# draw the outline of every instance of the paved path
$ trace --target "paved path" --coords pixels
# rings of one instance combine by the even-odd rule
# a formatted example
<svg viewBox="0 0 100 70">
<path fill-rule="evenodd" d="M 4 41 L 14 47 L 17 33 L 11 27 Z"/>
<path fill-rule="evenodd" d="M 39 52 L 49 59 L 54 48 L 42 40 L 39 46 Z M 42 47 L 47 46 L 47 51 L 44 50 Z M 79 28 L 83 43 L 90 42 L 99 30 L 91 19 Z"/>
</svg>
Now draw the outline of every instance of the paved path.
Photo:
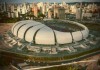
<svg viewBox="0 0 100 70">
<path fill-rule="evenodd" d="M 36 70 L 48 68 L 56 67 L 69 65 L 80 63 L 85 63 L 92 62 L 96 62 L 98 60 L 83 60 L 85 61 L 81 61 L 68 63 L 57 65 L 45 66 L 39 66 L 41 67 L 37 66 L 39 67 L 29 66 L 22 68 L 22 70 Z M 16 68 L 16 70 L 20 70 L 18 69 Z M 14 67 L 13 64 L 12 66 Z"/>
</svg>

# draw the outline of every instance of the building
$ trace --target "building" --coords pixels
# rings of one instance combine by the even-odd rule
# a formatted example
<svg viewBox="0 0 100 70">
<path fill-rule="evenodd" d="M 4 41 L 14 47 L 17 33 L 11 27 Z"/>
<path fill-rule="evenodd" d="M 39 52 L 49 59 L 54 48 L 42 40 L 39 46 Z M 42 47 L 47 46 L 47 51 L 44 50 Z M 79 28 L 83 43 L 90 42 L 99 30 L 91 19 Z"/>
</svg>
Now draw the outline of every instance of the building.
<svg viewBox="0 0 100 70">
<path fill-rule="evenodd" d="M 63 7 L 55 6 L 54 7 L 54 18 L 63 19 L 65 19 L 65 9 Z"/>
<path fill-rule="evenodd" d="M 32 8 L 33 13 L 34 11 L 34 16 L 37 17 L 38 17 L 38 14 L 39 10 L 37 5 L 35 3 Z"/>
<path fill-rule="evenodd" d="M 92 18 L 93 14 L 91 13 L 83 13 L 82 15 L 82 19 L 85 18 Z"/>
<path fill-rule="evenodd" d="M 46 3 L 44 4 L 43 5 L 42 13 L 46 15 L 47 10 L 46 6 Z"/>
<path fill-rule="evenodd" d="M 8 17 L 10 18 L 14 18 L 19 17 L 17 7 L 19 6 L 16 4 L 9 4 L 8 7 L 7 11 L 8 13 Z"/>
<path fill-rule="evenodd" d="M 66 2 L 64 1 L 63 0 L 62 5 L 66 5 Z"/>
<path fill-rule="evenodd" d="M 70 8 L 70 14 L 76 14 L 77 7 L 75 6 L 77 5 L 71 5 Z"/>
<path fill-rule="evenodd" d="M 7 11 L 7 3 L 5 2 L 3 3 L 1 3 L 0 6 L 0 11 L 5 12 Z"/>
<path fill-rule="evenodd" d="M 28 42 L 32 42 L 32 40 L 34 44 L 38 44 L 49 45 L 55 45 L 57 42 L 57 44 L 61 44 L 72 43 L 74 41 L 79 41 L 87 37 L 88 37 L 88 32 L 89 32 L 88 28 L 82 25 L 83 24 L 74 23 L 74 22 L 72 23 L 78 26 L 83 28 L 82 31 L 80 31 L 72 32 L 72 34 L 69 32 L 63 32 L 51 29 L 51 28 L 39 22 L 28 20 L 24 21 L 20 21 L 20 22 L 15 24 L 12 28 L 12 33 L 13 35 L 18 37 L 18 38 L 26 40 Z M 56 38 L 57 41 L 55 41 Z M 55 32 L 55 37 L 54 35 Z M 73 41 L 72 39 L 73 37 Z"/>
<path fill-rule="evenodd" d="M 37 6 L 39 9 L 41 13 L 43 11 L 43 7 L 44 3 L 43 2 L 39 2 L 38 4 L 37 2 Z"/>
<path fill-rule="evenodd" d="M 44 21 L 45 24 L 43 24 L 43 23 L 31 20 L 23 20 L 25 21 L 21 21 L 17 22 L 14 24 L 9 32 L 10 33 L 5 36 L 7 36 L 4 41 L 6 44 L 7 42 L 10 47 L 15 47 L 16 44 L 16 47 L 17 45 L 16 50 L 20 51 L 24 51 L 23 50 L 25 47 L 27 51 L 32 52 L 39 54 L 38 56 L 46 56 L 41 54 L 46 54 L 50 55 L 55 54 L 60 55 L 57 53 L 66 51 L 71 52 L 76 52 L 76 48 L 75 50 L 72 46 L 68 46 L 67 44 L 70 44 L 74 42 L 74 43 L 82 40 L 87 38 L 89 33 L 89 31 L 87 27 L 83 25 L 76 22 L 70 21 L 66 21 L 62 20 L 60 23 L 60 24 L 65 22 L 69 22 L 65 24 L 69 25 L 69 28 L 67 30 L 67 31 L 60 30 L 56 28 L 55 30 L 53 23 L 52 25 L 53 22 L 52 22 L 50 27 L 50 25 L 46 25 L 51 21 L 53 20 L 51 20 L 47 21 L 49 20 Z M 58 24 L 59 24 L 58 20 L 57 23 Z M 53 28 L 52 26 L 53 24 Z M 61 46 L 62 45 L 64 46 Z"/>
<path fill-rule="evenodd" d="M 55 63 L 60 64 L 58 63 L 62 64 L 64 60 L 66 60 L 65 61 L 70 59 L 66 59 L 66 58 L 71 57 L 77 55 L 81 53 L 84 53 L 91 50 L 92 49 L 97 48 L 97 46 L 89 46 L 90 44 L 89 42 L 91 41 L 89 37 L 88 39 L 89 32 L 88 28 L 82 24 L 72 21 L 61 20 L 57 20 L 60 21 L 60 24 L 63 24 L 63 22 L 69 22 L 65 24 L 67 25 L 72 24 L 71 25 L 67 27 L 70 27 L 72 29 L 76 28 L 75 29 L 74 31 L 62 31 L 58 29 L 55 27 L 57 29 L 54 29 L 46 24 L 43 24 L 51 21 L 44 21 L 43 23 L 34 21 L 30 20 L 23 20 L 25 21 L 21 21 L 17 22 L 12 26 L 11 31 L 7 32 L 4 37 L 4 40 L 5 44 L 8 44 L 9 50 L 7 50 L 5 51 L 10 51 L 5 54 L 10 54 L 6 56 L 10 57 L 8 56 L 11 55 L 11 58 L 17 56 L 13 60 L 13 63 L 17 61 L 14 61 L 14 60 L 21 59 L 21 64 L 23 60 L 24 63 L 32 64 L 35 66 L 39 65 L 44 66 L 42 65 L 47 66 L 47 64 Z M 53 24 L 52 19 L 50 25 L 53 25 L 52 22 Z M 59 23 L 56 21 L 58 25 L 59 27 Z M 76 57 L 75 57 L 72 58 L 71 59 L 75 58 L 76 60 Z M 39 64 L 35 65 L 34 64 L 38 63 Z M 72 25 L 73 23 L 74 25 L 73 27 Z M 4 50 L 6 50 L 4 48 L 2 49 Z M 16 54 L 20 54 L 18 55 L 16 56 Z M 91 53 L 90 51 L 89 55 Z M 81 31 L 80 29 L 81 27 Z M 91 38 L 93 38 L 92 36 Z M 83 56 L 82 54 L 81 56 Z M 77 29 L 79 30 L 76 30 Z M 87 40 L 89 41 L 86 41 Z M 10 46 L 12 47 L 9 47 Z M 3 52 L 5 53 L 4 51 Z M 87 53 L 86 54 L 87 56 Z M 77 58 L 78 60 L 78 57 Z"/>
<path fill-rule="evenodd" d="M 53 11 L 54 13 L 53 9 L 49 9 L 48 12 L 48 19 L 52 19 L 54 15 Z"/>
<path fill-rule="evenodd" d="M 82 5 L 82 3 L 78 4 L 80 3 L 72 4 L 65 4 L 67 3 L 63 1 L 61 4 L 58 4 L 54 2 L 55 3 L 45 3 L 41 2 L 37 3 L 28 3 L 16 4 L 12 4 L 4 2 L 5 3 L 0 3 L 0 12 L 7 12 L 8 14 L 9 19 L 11 16 L 11 18 L 22 17 L 21 15 L 24 15 L 30 12 L 31 9 L 32 11 L 33 12 L 35 17 L 38 17 L 38 13 L 40 13 L 44 15 L 45 15 L 46 19 L 47 17 L 51 18 L 52 15 L 53 18 L 64 19 L 65 19 L 65 14 L 76 15 L 76 19 L 82 19 L 84 17 L 88 17 L 86 18 L 91 17 L 91 14 L 95 17 L 98 18 L 99 18 L 99 10 L 98 12 L 99 6 L 93 3 L 93 4 Z M 90 13 L 87 12 L 89 11 L 93 12 L 90 14 Z M 50 10 L 48 9 L 52 9 L 52 12 Z M 84 11 L 85 9 L 86 13 Z M 53 14 L 51 13 L 53 12 Z M 84 14 L 86 15 L 83 15 Z M 70 19 L 70 16 L 69 17 Z"/>
<path fill-rule="evenodd" d="M 81 8 L 77 8 L 76 13 L 76 19 L 80 19 L 78 20 L 82 19 L 82 9 Z"/>
</svg>

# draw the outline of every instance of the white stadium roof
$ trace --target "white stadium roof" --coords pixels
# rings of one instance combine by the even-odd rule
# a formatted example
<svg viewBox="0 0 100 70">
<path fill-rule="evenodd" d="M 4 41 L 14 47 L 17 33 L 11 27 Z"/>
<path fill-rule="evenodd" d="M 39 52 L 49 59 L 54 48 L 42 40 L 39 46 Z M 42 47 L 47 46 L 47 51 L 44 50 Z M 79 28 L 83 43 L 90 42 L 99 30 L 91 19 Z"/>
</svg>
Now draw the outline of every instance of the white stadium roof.
<svg viewBox="0 0 100 70">
<path fill-rule="evenodd" d="M 61 44 L 72 43 L 74 41 L 79 41 L 87 37 L 88 37 L 89 31 L 87 27 L 83 25 L 76 22 L 68 21 L 69 22 L 73 24 L 75 24 L 83 28 L 83 30 L 82 31 L 68 32 L 63 32 L 55 30 L 39 22 L 38 22 L 31 20 L 23 20 L 25 21 L 20 21 L 14 24 L 11 30 L 13 34 L 14 35 L 21 39 L 23 39 L 29 42 L 35 41 L 33 42 L 36 44 L 51 45 L 55 45 L 56 43 Z"/>
</svg>

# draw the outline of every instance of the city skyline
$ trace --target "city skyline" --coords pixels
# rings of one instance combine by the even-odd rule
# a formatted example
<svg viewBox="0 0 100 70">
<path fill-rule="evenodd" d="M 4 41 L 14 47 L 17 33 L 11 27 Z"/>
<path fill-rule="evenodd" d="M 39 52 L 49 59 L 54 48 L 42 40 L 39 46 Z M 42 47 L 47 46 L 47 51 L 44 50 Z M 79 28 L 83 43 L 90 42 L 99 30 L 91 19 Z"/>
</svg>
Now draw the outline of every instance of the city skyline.
<svg viewBox="0 0 100 70">
<path fill-rule="evenodd" d="M 28 3 L 37 2 L 52 2 L 50 3 L 55 2 L 59 3 L 63 1 L 70 3 L 71 2 L 100 2 L 99 0 L 94 0 L 96 1 L 92 0 L 0 0 L 1 3 L 5 2 L 12 3 L 17 3 L 30 2 Z"/>
</svg>

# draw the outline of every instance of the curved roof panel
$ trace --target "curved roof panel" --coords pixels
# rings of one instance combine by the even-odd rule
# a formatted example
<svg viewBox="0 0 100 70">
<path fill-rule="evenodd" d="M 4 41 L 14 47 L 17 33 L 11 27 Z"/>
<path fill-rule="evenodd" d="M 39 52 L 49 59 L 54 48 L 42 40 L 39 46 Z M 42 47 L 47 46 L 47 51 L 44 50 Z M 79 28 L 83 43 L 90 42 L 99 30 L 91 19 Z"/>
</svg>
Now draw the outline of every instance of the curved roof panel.
<svg viewBox="0 0 100 70">
<path fill-rule="evenodd" d="M 73 39 L 74 41 L 78 41 L 82 40 L 82 33 L 79 31 L 75 32 L 72 32 Z"/>
<path fill-rule="evenodd" d="M 57 42 L 57 43 L 62 44 L 71 43 L 72 41 L 72 37 L 70 33 L 71 32 L 62 32 L 54 30 L 56 36 Z"/>
<path fill-rule="evenodd" d="M 33 38 L 33 36 L 34 38 L 37 31 L 38 30 L 44 27 L 46 25 L 40 24 L 42 25 L 38 25 L 34 26 L 27 31 L 25 35 L 25 40 L 30 42 L 34 41 Z"/>
<path fill-rule="evenodd" d="M 51 44 L 55 44 L 54 34 L 52 29 L 48 27 L 44 27 L 40 29 L 37 33 L 35 38 L 36 44 L 48 44 L 46 45 L 50 44 L 53 45 Z"/>
</svg>

